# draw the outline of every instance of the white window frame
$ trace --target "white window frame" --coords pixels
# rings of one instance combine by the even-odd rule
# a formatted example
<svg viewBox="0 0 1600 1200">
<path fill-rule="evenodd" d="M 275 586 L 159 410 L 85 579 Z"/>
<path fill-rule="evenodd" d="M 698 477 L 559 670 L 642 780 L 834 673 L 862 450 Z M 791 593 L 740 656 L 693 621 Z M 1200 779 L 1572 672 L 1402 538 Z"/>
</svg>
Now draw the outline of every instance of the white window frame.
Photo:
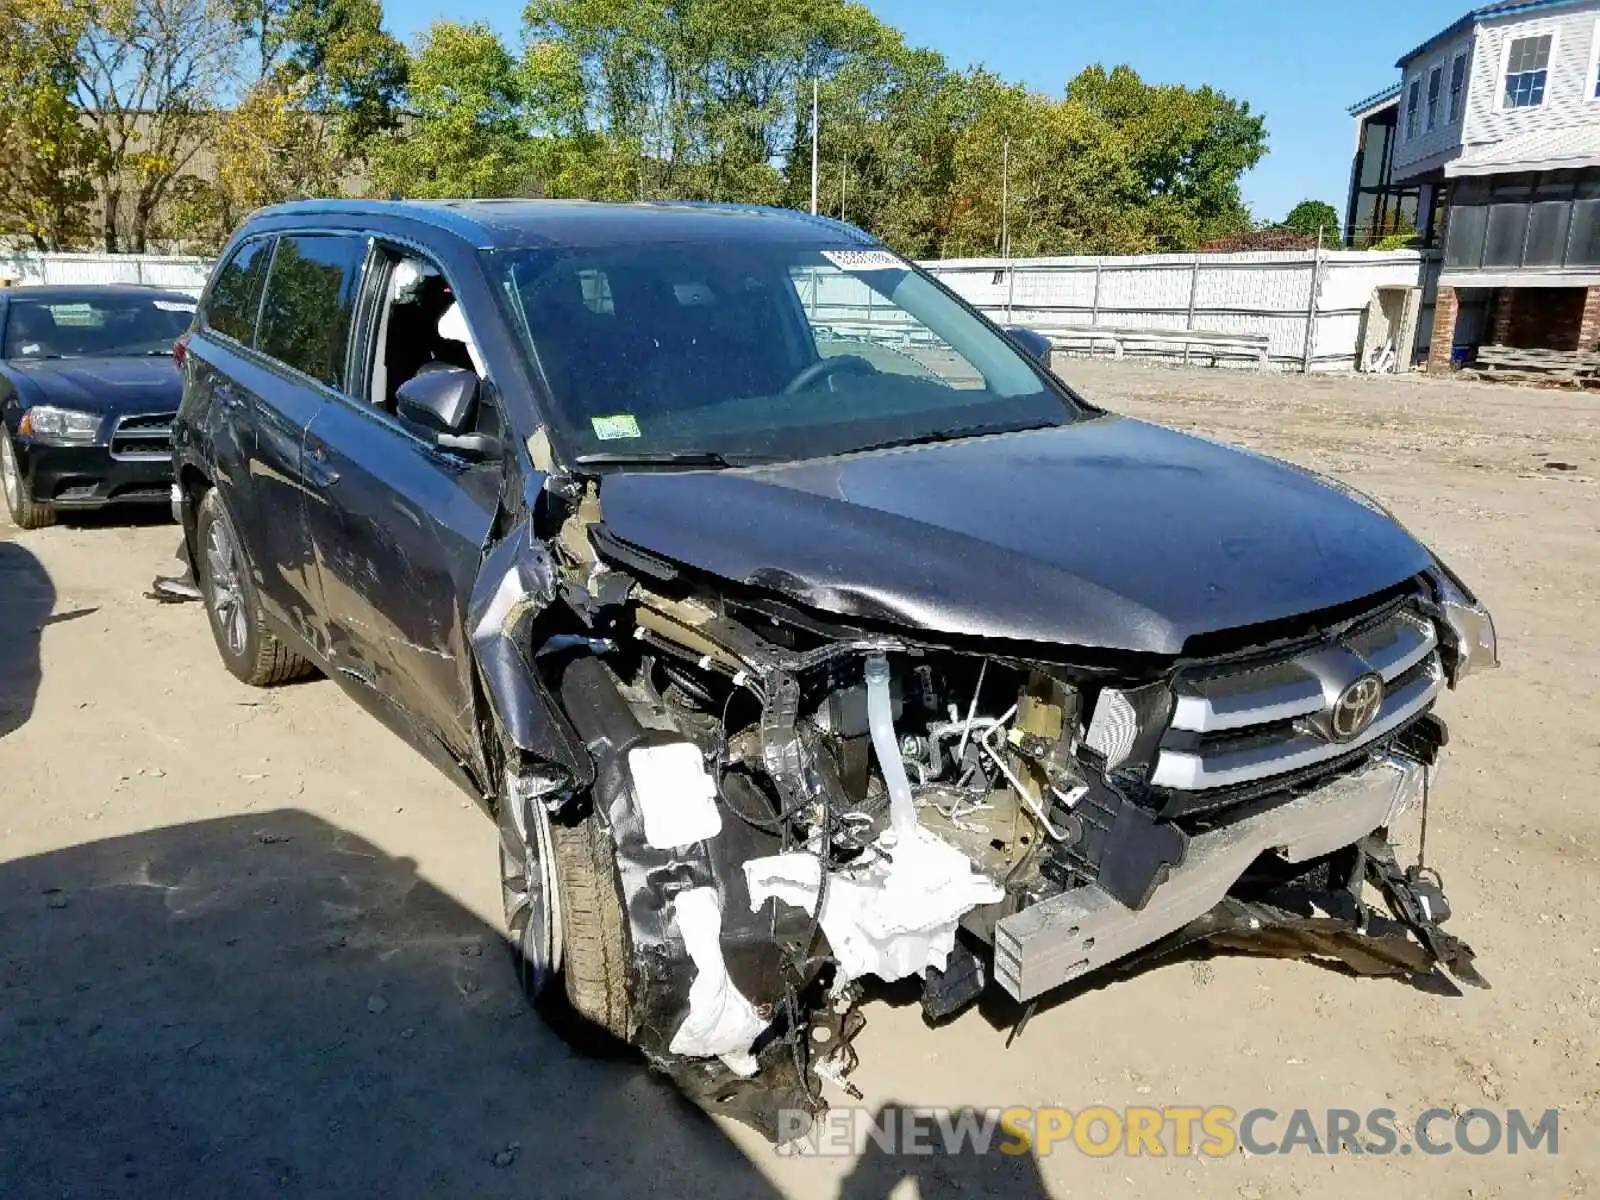
<svg viewBox="0 0 1600 1200">
<path fill-rule="evenodd" d="M 1443 123 L 1440 119 L 1446 100 L 1444 66 L 1443 59 L 1428 68 L 1425 74 L 1424 103 L 1426 112 L 1425 127 L 1427 132 L 1431 133 Z M 1434 91 L 1435 79 L 1438 83 L 1438 91 Z"/>
<path fill-rule="evenodd" d="M 1592 41 L 1588 73 L 1586 77 L 1586 98 L 1591 104 L 1600 100 L 1600 18 L 1596 18 L 1595 31 Z"/>
<path fill-rule="evenodd" d="M 1405 110 L 1403 114 L 1404 141 L 1409 142 L 1415 140 L 1422 132 L 1421 116 L 1423 78 L 1421 74 L 1407 81 L 1405 91 Z"/>
<path fill-rule="evenodd" d="M 1503 40 L 1500 59 L 1500 67 L 1496 80 L 1496 112 L 1507 113 L 1537 111 L 1545 107 L 1551 99 L 1552 85 L 1555 81 L 1560 41 L 1559 27 L 1552 27 L 1547 29 L 1508 29 Z M 1546 69 L 1547 76 L 1544 95 L 1537 105 L 1514 106 L 1507 104 L 1506 83 L 1511 49 L 1516 41 L 1550 36 L 1551 42 Z"/>
<path fill-rule="evenodd" d="M 1470 72 L 1470 60 L 1468 51 L 1461 50 L 1450 58 L 1450 79 L 1446 86 L 1450 88 L 1447 104 L 1448 123 L 1454 125 L 1464 120 L 1467 103 L 1467 94 L 1471 83 Z M 1459 63 L 1462 68 L 1461 88 L 1458 94 L 1454 89 L 1454 70 Z M 1600 21 L 1597 21 L 1597 33 L 1600 33 Z"/>
</svg>

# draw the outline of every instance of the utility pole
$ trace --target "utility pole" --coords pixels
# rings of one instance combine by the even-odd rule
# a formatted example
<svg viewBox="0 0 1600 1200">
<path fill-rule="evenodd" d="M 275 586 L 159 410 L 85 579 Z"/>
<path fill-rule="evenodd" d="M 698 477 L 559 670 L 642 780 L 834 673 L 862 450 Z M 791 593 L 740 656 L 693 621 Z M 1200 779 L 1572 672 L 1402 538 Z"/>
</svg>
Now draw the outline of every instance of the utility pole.
<svg viewBox="0 0 1600 1200">
<path fill-rule="evenodd" d="M 1002 215 L 1001 246 L 1002 258 L 1010 259 L 1009 208 L 1009 159 L 1010 139 L 1009 134 L 1005 139 L 1003 146 L 1002 190 Z"/>
<path fill-rule="evenodd" d="M 840 213 L 839 218 L 842 223 L 846 220 L 846 209 L 848 166 L 848 157 L 841 159 L 841 190 Z"/>
<path fill-rule="evenodd" d="M 812 215 L 817 215 L 819 210 L 820 163 L 819 152 L 820 145 L 819 130 L 819 79 L 813 78 L 813 96 L 811 130 L 812 136 L 811 177 L 811 201 L 810 210 Z"/>
</svg>

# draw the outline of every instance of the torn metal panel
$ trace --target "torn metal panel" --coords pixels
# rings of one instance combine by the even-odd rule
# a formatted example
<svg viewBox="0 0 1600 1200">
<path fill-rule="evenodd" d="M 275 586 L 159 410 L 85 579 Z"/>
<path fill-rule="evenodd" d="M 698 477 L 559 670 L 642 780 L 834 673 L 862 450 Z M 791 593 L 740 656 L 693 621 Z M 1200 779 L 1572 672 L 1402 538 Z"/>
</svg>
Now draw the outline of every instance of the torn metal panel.
<svg viewBox="0 0 1600 1200">
<path fill-rule="evenodd" d="M 492 712 L 510 745 L 538 762 L 556 766 L 567 773 L 575 792 L 587 787 L 594 775 L 591 760 L 529 661 L 532 622 L 551 604 L 556 592 L 555 564 L 545 546 L 534 537 L 531 526 L 524 522 L 489 550 L 467 604 L 469 639 Z"/>
</svg>

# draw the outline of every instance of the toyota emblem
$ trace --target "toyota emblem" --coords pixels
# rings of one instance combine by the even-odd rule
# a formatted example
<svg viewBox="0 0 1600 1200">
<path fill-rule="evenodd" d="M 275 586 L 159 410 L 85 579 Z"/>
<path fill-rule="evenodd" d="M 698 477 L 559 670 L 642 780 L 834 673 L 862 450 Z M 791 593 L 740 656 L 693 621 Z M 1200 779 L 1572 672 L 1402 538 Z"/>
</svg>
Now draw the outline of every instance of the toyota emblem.
<svg viewBox="0 0 1600 1200">
<path fill-rule="evenodd" d="M 1384 686 L 1381 677 L 1375 674 L 1368 674 L 1357 679 L 1341 693 L 1332 708 L 1329 720 L 1329 729 L 1335 742 L 1349 742 L 1366 732 L 1376 719 L 1381 709 L 1384 696 Z"/>
</svg>

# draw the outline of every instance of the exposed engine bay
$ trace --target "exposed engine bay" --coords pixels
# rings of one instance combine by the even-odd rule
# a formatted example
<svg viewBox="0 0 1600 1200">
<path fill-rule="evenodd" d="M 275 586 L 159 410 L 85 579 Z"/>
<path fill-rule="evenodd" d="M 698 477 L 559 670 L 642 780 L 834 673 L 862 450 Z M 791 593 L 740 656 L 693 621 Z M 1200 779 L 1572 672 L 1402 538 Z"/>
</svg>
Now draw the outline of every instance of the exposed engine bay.
<svg viewBox="0 0 1600 1200">
<path fill-rule="evenodd" d="M 490 551 L 469 615 L 490 701 L 510 740 L 501 828 L 545 860 L 547 900 L 526 905 L 550 931 L 521 941 L 539 987 L 565 969 L 567 1001 L 590 1021 L 639 1049 L 696 1102 L 776 1136 L 782 1110 L 821 1111 L 827 1086 L 849 1093 L 865 981 L 919 980 L 929 1021 L 952 1017 L 993 986 L 1010 996 L 1024 1026 L 1039 996 L 1105 967 L 1128 968 L 1192 943 L 1338 962 L 1355 973 L 1482 982 L 1466 945 L 1439 928 L 1450 913 L 1436 874 L 1399 867 L 1385 831 L 1408 810 L 1423 815 L 1445 730 L 1430 708 L 1440 689 L 1493 657 L 1492 625 L 1447 577 L 1418 579 L 1324 619 L 1259 630 L 1191 660 L 926 638 L 867 621 L 846 623 L 754 589 L 707 579 L 608 535 L 596 484 L 582 487 L 547 542 L 523 524 Z M 565 866 L 576 857 L 615 894 L 578 896 Z M 573 903 L 616 910 L 575 937 Z M 1256 709 L 1242 680 L 1270 694 Z"/>
</svg>

